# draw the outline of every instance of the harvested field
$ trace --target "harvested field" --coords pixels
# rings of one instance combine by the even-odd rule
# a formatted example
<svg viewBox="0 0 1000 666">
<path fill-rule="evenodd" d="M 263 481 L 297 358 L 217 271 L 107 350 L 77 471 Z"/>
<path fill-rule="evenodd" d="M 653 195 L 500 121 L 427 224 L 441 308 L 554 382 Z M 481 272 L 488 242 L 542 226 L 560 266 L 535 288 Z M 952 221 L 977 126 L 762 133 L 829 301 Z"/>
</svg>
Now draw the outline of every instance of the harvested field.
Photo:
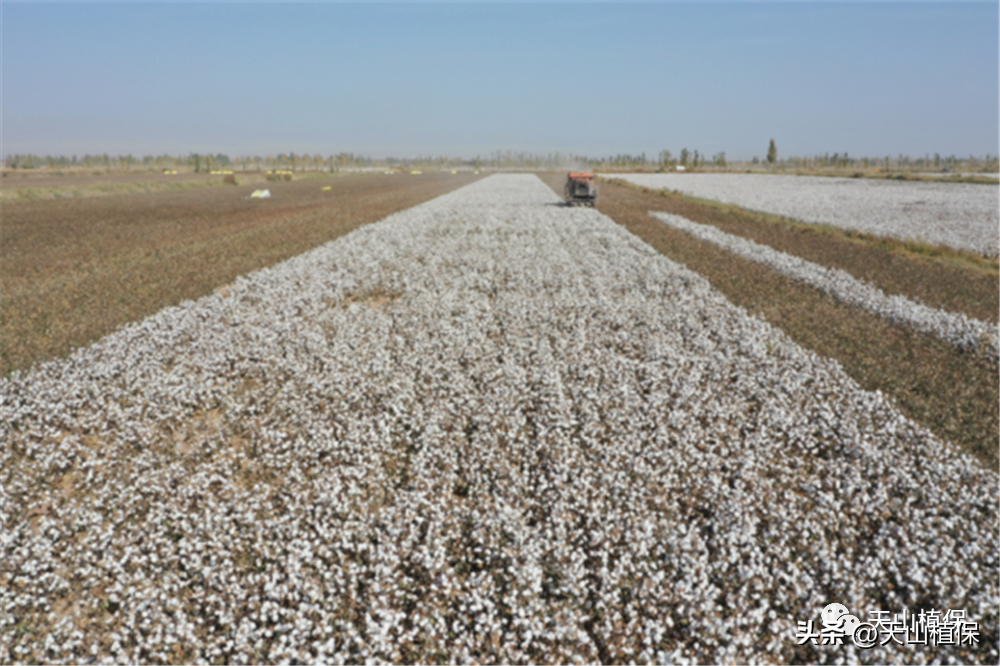
<svg viewBox="0 0 1000 666">
<path fill-rule="evenodd" d="M 614 174 L 619 178 L 643 187 L 678 191 L 693 196 L 736 205 L 751 210 L 883 236 L 949 246 L 993 257 L 997 257 L 1000 232 L 1000 189 L 990 184 L 974 184 L 751 174 Z"/>
<path fill-rule="evenodd" d="M 721 204 L 659 189 L 660 199 L 649 197 L 647 201 L 656 202 L 655 208 L 715 226 L 721 230 L 831 268 L 838 268 L 881 289 L 891 295 L 900 295 L 942 310 L 959 313 L 988 322 L 997 322 L 1000 317 L 1000 266 L 996 259 L 988 260 L 969 253 L 938 246 L 933 249 L 900 241 L 852 232 L 844 232 L 828 226 L 799 223 L 784 217 L 750 211 L 733 205 Z M 554 187 L 566 178 L 564 174 L 542 176 Z M 619 180 L 633 189 L 651 191 Z M 619 192 L 615 187 L 608 192 Z"/>
<path fill-rule="evenodd" d="M 45 170 L 5 170 L 0 184 L 3 190 L 13 190 L 26 188 L 39 189 L 51 189 L 96 187 L 104 185 L 132 185 L 146 183 L 164 183 L 221 180 L 221 176 L 204 173 L 184 172 L 168 175 L 161 172 L 105 173 L 102 169 L 91 172 L 78 170 L 59 173 Z"/>
<path fill-rule="evenodd" d="M 226 186 L 224 176 L 199 173 L 186 173 L 174 175 L 138 173 L 88 175 L 76 174 L 54 175 L 40 175 L 5 172 L 6 176 L 0 184 L 0 200 L 5 205 L 32 201 L 98 197 L 158 191 L 173 191 L 205 187 Z M 266 179 L 263 174 L 252 173 L 238 175 L 240 185 L 262 182 Z"/>
<path fill-rule="evenodd" d="M 835 266 L 876 285 L 889 294 L 903 294 L 939 308 L 996 322 L 996 305 L 984 308 L 983 303 L 996 302 L 997 275 L 975 269 L 965 269 L 924 257 L 898 253 L 893 246 L 867 245 L 859 241 L 792 228 L 761 215 L 728 206 L 699 203 L 688 198 L 604 182 L 601 186 L 600 210 L 666 256 L 705 277 L 733 303 L 770 322 L 804 347 L 836 360 L 864 389 L 886 393 L 905 414 L 944 438 L 970 451 L 991 470 L 998 465 L 997 434 L 1000 430 L 1000 383 L 995 366 L 941 341 L 839 301 L 825 293 L 671 227 L 650 215 L 649 210 L 671 213 L 742 236 L 826 266 Z M 566 175 L 546 174 L 545 180 L 555 191 L 561 191 Z"/>
<path fill-rule="evenodd" d="M 1000 339 L 997 326 L 958 314 L 943 311 L 900 296 L 888 296 L 871 284 L 856 279 L 845 271 L 822 266 L 737 236 L 723 232 L 714 226 L 695 223 L 680 216 L 653 212 L 653 216 L 672 226 L 750 260 L 766 265 L 778 272 L 830 294 L 840 301 L 856 306 L 892 321 L 944 340 L 960 349 L 980 354 L 996 365 L 1000 353 Z"/>
<path fill-rule="evenodd" d="M 4 661 L 76 662 L 88 657 L 122 661 L 628 662 L 665 661 L 997 661 L 998 477 L 901 414 L 888 399 L 861 389 L 836 363 L 803 349 L 779 330 L 735 307 L 701 277 L 662 256 L 597 211 L 566 207 L 532 175 L 495 176 L 398 214 L 266 270 L 241 278 L 222 293 L 160 312 L 64 359 L 1 382 L 3 460 L 2 654 Z M 798 646 L 795 628 L 833 600 L 852 609 L 964 608 L 980 624 L 981 642 L 973 646 Z"/>
<path fill-rule="evenodd" d="M 0 306 L 0 373 L 23 369 L 40 360 L 61 356 L 106 334 L 124 324 L 152 314 L 164 307 L 209 294 L 245 273 L 279 262 L 394 212 L 422 202 L 476 179 L 470 175 L 437 174 L 403 179 L 374 175 L 355 175 L 265 184 L 275 196 L 267 201 L 247 198 L 259 184 L 126 194 L 99 198 L 5 203 L 0 248 L 0 280 L 4 286 Z"/>
</svg>

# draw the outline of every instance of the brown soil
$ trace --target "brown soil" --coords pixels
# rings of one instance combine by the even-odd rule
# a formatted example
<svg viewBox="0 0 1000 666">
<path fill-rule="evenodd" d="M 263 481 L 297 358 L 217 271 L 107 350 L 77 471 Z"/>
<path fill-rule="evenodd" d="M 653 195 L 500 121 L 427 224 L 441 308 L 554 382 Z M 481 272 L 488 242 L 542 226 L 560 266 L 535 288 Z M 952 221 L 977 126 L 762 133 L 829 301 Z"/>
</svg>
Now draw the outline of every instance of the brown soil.
<svg viewBox="0 0 1000 666">
<path fill-rule="evenodd" d="M 941 251 L 941 257 L 926 256 L 910 251 L 906 243 L 859 234 L 842 233 L 776 216 L 752 212 L 735 206 L 704 201 L 668 192 L 635 188 L 660 197 L 654 210 L 672 213 L 700 223 L 714 226 L 727 233 L 739 236 L 824 266 L 839 268 L 878 287 L 890 295 L 902 295 L 936 308 L 961 313 L 980 320 L 997 322 L 1000 317 L 1000 279 L 996 270 L 985 261 L 971 256 L 965 257 L 970 263 L 965 265 L 959 263 L 960 252 Z"/>
<path fill-rule="evenodd" d="M 715 225 L 728 230 L 752 228 L 762 241 L 794 254 L 794 249 L 802 247 L 812 261 L 836 265 L 832 257 L 851 265 L 855 262 L 838 243 L 825 251 L 821 244 L 795 237 L 795 230 L 768 230 L 743 223 L 738 211 L 672 199 L 655 193 L 605 182 L 601 184 L 599 210 L 644 240 L 662 254 L 704 276 L 732 302 L 778 327 L 801 346 L 835 359 L 866 390 L 880 390 L 893 399 L 904 414 L 971 453 L 990 468 L 998 465 L 998 433 L 1000 429 L 1000 381 L 996 367 L 971 354 L 964 354 L 937 339 L 888 322 L 876 316 L 836 300 L 826 294 L 675 229 L 648 215 L 648 210 L 678 213 L 696 222 Z M 893 265 L 901 260 L 886 249 L 881 256 L 874 251 L 864 254 L 868 262 Z M 899 270 L 911 275 L 934 267 L 914 257 L 914 266 L 899 265 Z M 550 174 L 541 176 L 558 194 L 565 180 L 565 174 Z M 959 297 L 957 311 L 978 312 L 985 306 L 973 299 L 965 303 Z M 923 280 L 925 299 L 929 303 L 933 280 Z M 881 279 L 878 270 L 863 275 Z M 959 277 L 952 275 L 946 278 L 954 283 Z"/>
<path fill-rule="evenodd" d="M 119 195 L 115 196 L 4 204 L 0 256 L 0 375 L 29 367 L 36 362 L 64 355 L 99 338 L 125 323 L 143 318 L 167 306 L 204 296 L 240 275 L 282 261 L 388 215 L 423 202 L 476 180 L 479 176 L 443 174 L 406 175 L 355 174 L 336 177 Z M 252 190 L 265 187 L 271 190 L 271 199 L 249 199 Z"/>
<path fill-rule="evenodd" d="M 221 179 L 223 176 L 204 173 L 182 172 L 175 175 L 166 175 L 160 172 L 116 173 L 105 173 L 98 168 L 91 171 L 69 171 L 65 172 L 49 171 L 31 172 L 15 170 L 4 170 L 0 185 L 4 189 L 35 188 L 56 188 L 89 187 L 110 184 L 162 183 L 188 181 L 203 181 Z M 94 171 L 99 172 L 95 176 Z"/>
</svg>

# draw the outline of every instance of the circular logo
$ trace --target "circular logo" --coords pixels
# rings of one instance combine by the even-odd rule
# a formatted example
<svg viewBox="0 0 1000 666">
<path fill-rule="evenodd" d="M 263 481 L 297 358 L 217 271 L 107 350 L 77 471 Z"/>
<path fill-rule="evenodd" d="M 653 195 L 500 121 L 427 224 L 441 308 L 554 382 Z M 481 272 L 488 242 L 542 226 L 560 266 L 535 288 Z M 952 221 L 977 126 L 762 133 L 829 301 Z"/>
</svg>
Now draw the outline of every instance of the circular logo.
<svg viewBox="0 0 1000 666">
<path fill-rule="evenodd" d="M 825 607 L 821 614 L 822 623 L 826 626 L 833 627 L 839 625 L 843 617 L 849 614 L 849 610 L 843 604 L 835 603 L 831 603 Z"/>
<path fill-rule="evenodd" d="M 857 616 L 848 614 L 842 617 L 840 621 L 839 628 L 843 631 L 845 636 L 853 637 L 858 627 L 862 624 L 860 620 Z"/>
</svg>

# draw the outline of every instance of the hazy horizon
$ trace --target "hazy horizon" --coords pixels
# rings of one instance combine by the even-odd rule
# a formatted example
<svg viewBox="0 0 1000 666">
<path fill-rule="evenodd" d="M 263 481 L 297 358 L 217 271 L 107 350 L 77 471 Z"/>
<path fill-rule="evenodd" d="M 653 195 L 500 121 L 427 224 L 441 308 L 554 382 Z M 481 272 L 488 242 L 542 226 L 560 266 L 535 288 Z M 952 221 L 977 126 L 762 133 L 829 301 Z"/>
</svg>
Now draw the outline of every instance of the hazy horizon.
<svg viewBox="0 0 1000 666">
<path fill-rule="evenodd" d="M 466 159 L 499 151 L 576 154 L 597 157 L 690 149 L 739 161 L 764 156 L 773 137 L 783 157 L 846 152 L 853 156 L 996 155 L 1000 150 L 1000 6 L 995 2 L 941 3 L 803 3 L 291 4 L 62 4 L 5 2 L 1 5 L 3 109 L 0 139 L 3 154 L 150 154 L 225 153 L 231 155 L 352 152 L 377 158 L 440 155 Z"/>
</svg>

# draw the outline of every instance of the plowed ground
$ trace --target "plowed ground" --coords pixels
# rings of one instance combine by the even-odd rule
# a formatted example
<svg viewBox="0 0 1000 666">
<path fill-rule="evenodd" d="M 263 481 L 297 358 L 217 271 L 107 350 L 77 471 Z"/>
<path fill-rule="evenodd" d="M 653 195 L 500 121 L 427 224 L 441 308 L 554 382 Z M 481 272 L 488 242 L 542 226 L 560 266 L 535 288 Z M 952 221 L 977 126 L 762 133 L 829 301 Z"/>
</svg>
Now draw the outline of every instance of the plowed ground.
<svg viewBox="0 0 1000 666">
<path fill-rule="evenodd" d="M 68 188 L 146 183 L 164 184 L 178 182 L 218 180 L 222 176 L 205 173 L 182 172 L 177 174 L 168 175 L 154 172 L 122 173 L 105 173 L 99 169 L 89 171 L 77 171 L 57 172 L 4 170 L 2 184 L 3 189 L 41 188 Z"/>
<path fill-rule="evenodd" d="M 408 175 L 349 175 L 268 183 L 272 199 L 250 199 L 251 192 L 264 185 L 243 185 L 4 204 L 0 243 L 0 374 L 30 367 L 35 362 L 60 356 L 98 339 L 125 323 L 153 314 L 164 307 L 209 294 L 243 274 L 273 264 L 334 239 L 359 227 L 448 192 L 479 178 L 470 174 L 442 174 Z"/>
</svg>

